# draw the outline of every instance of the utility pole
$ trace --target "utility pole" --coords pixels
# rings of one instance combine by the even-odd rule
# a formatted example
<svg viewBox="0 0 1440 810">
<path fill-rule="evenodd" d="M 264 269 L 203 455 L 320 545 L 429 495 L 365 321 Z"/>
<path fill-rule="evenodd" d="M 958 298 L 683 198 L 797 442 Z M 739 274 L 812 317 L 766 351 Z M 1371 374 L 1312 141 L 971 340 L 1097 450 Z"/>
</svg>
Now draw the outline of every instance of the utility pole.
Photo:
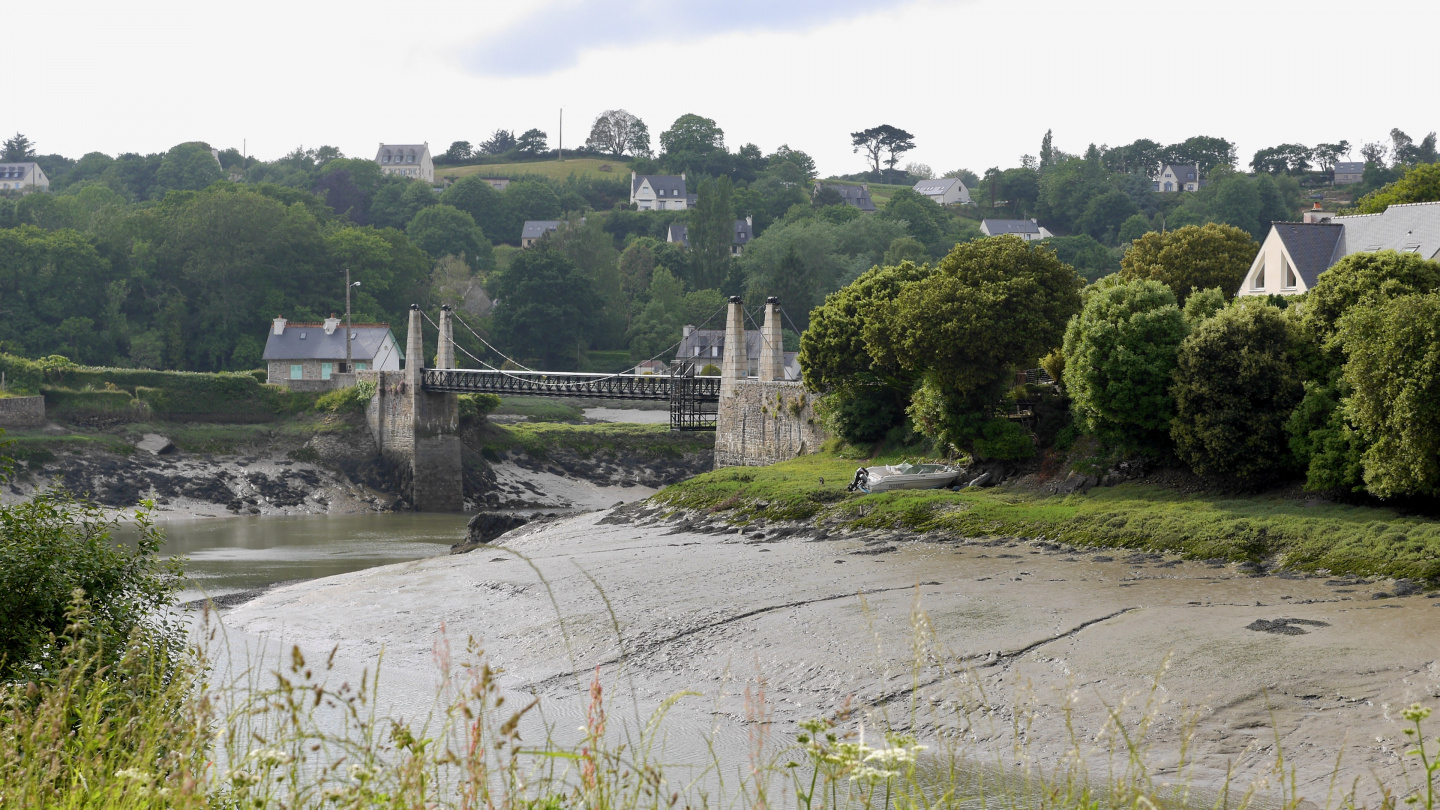
<svg viewBox="0 0 1440 810">
<path fill-rule="evenodd" d="M 559 156 L 559 160 L 563 162 L 563 108 L 560 108 L 559 115 L 559 145 L 558 150 Z"/>
<path fill-rule="evenodd" d="M 351 290 L 350 271 L 346 267 L 346 335 L 345 339 L 346 351 L 346 362 L 345 369 L 346 373 L 354 373 L 352 354 L 352 338 L 353 334 L 351 308 Z"/>
</svg>

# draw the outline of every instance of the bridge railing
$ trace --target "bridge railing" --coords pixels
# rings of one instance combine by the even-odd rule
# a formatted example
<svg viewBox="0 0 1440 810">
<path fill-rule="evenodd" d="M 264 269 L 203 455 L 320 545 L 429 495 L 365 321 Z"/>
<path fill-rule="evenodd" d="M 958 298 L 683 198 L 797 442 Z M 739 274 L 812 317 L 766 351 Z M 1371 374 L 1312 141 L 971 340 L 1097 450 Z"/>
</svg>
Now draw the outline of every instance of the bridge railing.
<svg viewBox="0 0 1440 810">
<path fill-rule="evenodd" d="M 608 374 L 565 372 L 502 371 L 465 369 L 423 369 L 421 386 L 430 391 L 461 393 L 490 393 L 514 395 L 569 396 L 640 400 L 670 400 L 672 396 L 672 377 L 668 375 Z M 686 396 L 719 401 L 720 377 L 686 377 Z"/>
</svg>

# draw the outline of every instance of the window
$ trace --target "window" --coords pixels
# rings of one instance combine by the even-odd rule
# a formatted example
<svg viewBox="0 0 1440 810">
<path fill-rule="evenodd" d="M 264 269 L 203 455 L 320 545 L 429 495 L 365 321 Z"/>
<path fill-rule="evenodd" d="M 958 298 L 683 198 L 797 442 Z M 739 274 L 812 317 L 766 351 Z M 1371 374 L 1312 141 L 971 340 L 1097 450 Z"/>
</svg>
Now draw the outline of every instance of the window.
<svg viewBox="0 0 1440 810">
<path fill-rule="evenodd" d="M 1296 275 L 1293 268 L 1290 264 L 1288 260 L 1282 258 L 1284 270 L 1284 285 L 1285 289 L 1296 289 L 1298 285 Z"/>
<path fill-rule="evenodd" d="M 387 153 L 382 156 L 382 163 L 390 163 L 390 155 Z"/>
<path fill-rule="evenodd" d="M 699 346 L 695 346 L 693 349 L 693 356 L 697 357 L 701 355 L 702 348 Z"/>
<path fill-rule="evenodd" d="M 298 380 L 303 378 L 303 364 L 290 364 L 290 374 L 289 378 L 293 380 Z"/>
<path fill-rule="evenodd" d="M 1255 272 L 1251 282 L 1251 289 L 1256 290 L 1263 290 L 1265 287 L 1265 267 L 1263 261 L 1260 266 Z"/>
<path fill-rule="evenodd" d="M 330 362 L 321 362 L 321 380 L 330 380 L 332 376 L 334 363 Z"/>
<path fill-rule="evenodd" d="M 407 159 L 406 162 L 409 163 L 413 163 L 415 157 L 413 153 L 409 155 L 407 155 Z"/>
<path fill-rule="evenodd" d="M 300 334 L 299 339 L 303 340 L 307 339 L 307 332 L 302 331 Z"/>
<path fill-rule="evenodd" d="M 355 371 L 364 371 L 368 369 L 368 363 L 364 361 L 357 361 L 355 364 Z"/>
</svg>

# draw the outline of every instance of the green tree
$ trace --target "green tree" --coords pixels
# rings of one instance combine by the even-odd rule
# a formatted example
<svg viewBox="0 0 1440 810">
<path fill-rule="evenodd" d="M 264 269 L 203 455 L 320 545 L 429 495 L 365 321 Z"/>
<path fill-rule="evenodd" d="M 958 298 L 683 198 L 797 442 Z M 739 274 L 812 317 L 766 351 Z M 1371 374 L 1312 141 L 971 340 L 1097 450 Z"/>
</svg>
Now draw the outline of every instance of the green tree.
<svg viewBox="0 0 1440 810">
<path fill-rule="evenodd" d="M 1258 250 L 1258 246 L 1246 232 L 1236 227 L 1211 223 L 1200 227 L 1189 226 L 1163 233 L 1151 232 L 1134 241 L 1121 262 L 1120 275 L 1127 280 L 1150 279 L 1166 284 L 1175 292 L 1178 301 L 1182 304 L 1192 289 L 1219 288 L 1230 294 L 1238 289 Z"/>
<path fill-rule="evenodd" d="M 520 135 L 517 141 L 516 148 L 522 155 L 536 156 L 548 151 L 548 135 L 537 128 L 532 128 Z"/>
<path fill-rule="evenodd" d="M 651 153 L 650 137 L 648 128 L 642 120 L 625 110 L 618 109 L 604 111 L 595 119 L 586 146 L 602 154 L 618 156 L 649 157 Z"/>
<path fill-rule="evenodd" d="M 714 120 L 694 114 L 688 113 L 677 118 L 670 128 L 661 133 L 660 140 L 662 151 L 674 167 L 693 166 L 715 154 L 725 152 L 724 133 Z"/>
<path fill-rule="evenodd" d="M 648 302 L 635 317 L 627 335 L 632 359 L 643 360 L 658 355 L 679 338 L 683 324 L 683 284 L 666 269 L 662 267 L 655 269 L 648 291 Z"/>
<path fill-rule="evenodd" d="M 13 163 L 26 161 L 35 157 L 35 144 L 18 131 L 15 136 L 6 140 L 0 150 L 0 160 Z"/>
<path fill-rule="evenodd" d="M 1222 165 L 1236 165 L 1237 157 L 1234 144 L 1223 138 L 1204 136 L 1194 136 L 1181 143 L 1168 146 L 1161 151 L 1160 158 L 1163 162 L 1175 164 L 1198 163 L 1202 174 L 1208 174 L 1214 167 Z"/>
<path fill-rule="evenodd" d="M 1400 179 L 1362 197 L 1356 204 L 1356 212 L 1362 214 L 1381 213 L 1391 205 L 1408 203 L 1440 201 L 1440 163 L 1430 163 L 1416 166 L 1404 171 Z"/>
<path fill-rule="evenodd" d="M 891 242 L 884 255 L 883 264 L 891 267 L 898 266 L 905 262 L 910 262 L 914 264 L 924 264 L 929 257 L 928 252 L 923 244 L 915 238 L 908 236 L 904 236 L 896 239 Z"/>
<path fill-rule="evenodd" d="M 439 199 L 428 183 L 420 180 L 403 179 L 396 177 L 385 182 L 379 187 L 371 201 L 370 214 L 371 223 L 378 226 L 404 230 L 421 209 L 438 203 Z M 480 218 L 475 221 L 484 231 L 487 227 Z M 463 206 L 454 206 L 465 210 L 474 217 L 474 212 Z"/>
<path fill-rule="evenodd" d="M 610 237 L 604 230 L 599 218 L 593 217 L 584 220 L 577 214 L 571 216 L 550 238 L 558 250 L 567 257 L 586 278 L 596 299 L 594 326 L 591 336 L 591 347 L 601 349 L 617 349 L 625 346 L 625 334 L 628 316 L 623 284 L 618 264 L 620 255 Z"/>
<path fill-rule="evenodd" d="M 516 255 L 496 283 L 497 304 L 493 316 L 496 330 L 502 343 L 513 357 L 535 359 L 546 369 L 562 370 L 577 367 L 594 322 L 596 303 L 589 281 L 548 239 Z"/>
<path fill-rule="evenodd" d="M 1116 271 L 1119 263 L 1111 251 L 1093 237 L 1084 234 L 1074 236 L 1045 238 L 1040 244 L 1052 249 L 1061 261 L 1072 266 L 1080 277 L 1088 281 L 1095 281 Z"/>
<path fill-rule="evenodd" d="M 883 155 L 889 152 L 889 157 L 884 161 L 893 168 L 903 153 L 914 148 L 913 135 L 899 128 L 886 124 L 851 133 L 853 151 L 858 153 L 863 151 L 872 165 L 873 171 L 877 176 L 880 172 L 880 165 Z"/>
<path fill-rule="evenodd" d="M 504 230 L 497 235 L 497 239 L 513 244 L 518 244 L 524 220 L 558 220 L 565 213 L 560 198 L 550 183 L 542 180 L 524 180 L 508 184 L 503 194 L 508 220 L 503 223 Z"/>
<path fill-rule="evenodd" d="M 155 176 L 156 188 L 151 192 L 157 197 L 168 191 L 183 190 L 201 190 L 224 178 L 224 173 L 207 144 L 196 142 L 178 144 L 168 151 L 161 162 Z"/>
<path fill-rule="evenodd" d="M 619 266 L 622 288 L 625 294 L 627 303 L 633 317 L 636 302 L 641 300 L 645 291 L 649 289 L 657 264 L 655 247 L 656 241 L 649 238 L 640 238 L 631 243 L 620 255 Z"/>
<path fill-rule="evenodd" d="M 735 234 L 734 215 L 731 204 L 731 183 L 728 177 L 721 176 L 718 180 L 704 179 L 699 183 L 696 206 L 690 214 L 687 236 L 691 248 L 694 275 L 693 282 L 697 289 L 716 289 L 726 276 L 732 263 L 731 248 Z"/>
<path fill-rule="evenodd" d="M 924 375 L 922 389 L 913 396 L 909 413 L 917 428 L 931 437 L 964 450 L 983 453 L 982 441 L 1005 444 L 994 434 L 998 428 L 986 429 L 1009 386 L 1014 367 L 1035 362 L 1060 343 L 1067 320 L 1080 309 L 1080 279 L 1050 251 L 1013 237 L 999 237 L 956 245 L 930 276 L 904 285 L 892 300 L 876 302 L 865 326 L 864 339 L 872 359 Z"/>
<path fill-rule="evenodd" d="M 470 215 L 451 206 L 442 204 L 423 209 L 412 220 L 406 231 L 411 240 L 435 260 L 447 255 L 464 256 L 472 269 L 478 272 L 486 272 L 494 268 L 493 247 Z"/>
<path fill-rule="evenodd" d="M 1083 232 L 1098 240 L 1107 244 L 1115 244 L 1123 224 L 1131 217 L 1139 214 L 1139 210 L 1128 194 L 1118 189 L 1112 189 L 1090 199 L 1076 224 Z"/>
<path fill-rule="evenodd" d="M 1077 423 L 1106 443 L 1130 450 L 1163 450 L 1167 447 L 1170 422 L 1174 415 L 1174 402 L 1168 390 L 1179 346 L 1189 330 L 1171 289 L 1161 283 L 1147 280 L 1115 281 L 1088 288 L 1081 312 L 1069 321 L 1064 340 L 1064 382 Z"/>
<path fill-rule="evenodd" d="M 937 247 L 941 237 L 940 221 L 946 216 L 942 208 L 932 200 L 910 189 L 901 189 L 896 191 L 886 203 L 881 213 L 881 217 L 907 223 L 906 228 L 909 234 L 929 248 Z"/>
<path fill-rule="evenodd" d="M 519 226 L 515 225 L 511 210 L 510 201 L 486 181 L 476 175 L 470 175 L 454 183 L 440 195 L 440 202 L 454 207 L 469 214 L 475 222 L 490 238 L 492 243 L 507 242 L 519 242 Z"/>
<path fill-rule="evenodd" d="M 1170 431 L 1179 457 L 1199 475 L 1232 478 L 1245 484 L 1263 481 L 1292 467 L 1284 424 L 1302 396 L 1303 388 L 1290 357 L 1292 332 L 1280 310 L 1263 304 L 1229 307 L 1199 325 L 1180 345 L 1172 392 L 1177 412 Z"/>
</svg>

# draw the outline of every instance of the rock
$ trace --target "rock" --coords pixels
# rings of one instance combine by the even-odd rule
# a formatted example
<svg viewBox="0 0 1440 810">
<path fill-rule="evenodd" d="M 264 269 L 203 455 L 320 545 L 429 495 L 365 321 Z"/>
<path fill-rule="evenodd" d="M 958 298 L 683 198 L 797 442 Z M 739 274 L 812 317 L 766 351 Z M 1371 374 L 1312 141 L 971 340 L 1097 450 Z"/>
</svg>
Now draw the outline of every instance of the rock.
<svg viewBox="0 0 1440 810">
<path fill-rule="evenodd" d="M 167 438 L 159 434 L 147 433 L 136 443 L 137 449 L 143 450 L 157 456 L 172 454 L 178 451 L 175 445 Z"/>
<path fill-rule="evenodd" d="M 65 428 L 55 423 L 51 422 L 46 424 L 42 429 L 42 432 L 47 435 L 64 435 L 70 432 Z"/>
<path fill-rule="evenodd" d="M 1065 479 L 1056 486 L 1056 494 L 1066 494 L 1083 493 L 1094 487 L 1098 480 L 1095 476 L 1082 474 L 1072 471 Z"/>
<path fill-rule="evenodd" d="M 1399 579 L 1394 582 L 1393 589 L 1395 596 L 1402 597 L 1422 592 L 1423 588 L 1418 584 L 1408 579 Z"/>
<path fill-rule="evenodd" d="M 479 512 L 467 523 L 467 536 L 466 540 L 451 547 L 451 554 L 463 554 L 482 546 L 510 531 L 531 522 L 532 517 L 517 514 L 484 512 Z"/>
<path fill-rule="evenodd" d="M 978 488 L 987 486 L 993 478 L 993 473 L 986 471 L 968 483 L 967 488 Z"/>
</svg>

